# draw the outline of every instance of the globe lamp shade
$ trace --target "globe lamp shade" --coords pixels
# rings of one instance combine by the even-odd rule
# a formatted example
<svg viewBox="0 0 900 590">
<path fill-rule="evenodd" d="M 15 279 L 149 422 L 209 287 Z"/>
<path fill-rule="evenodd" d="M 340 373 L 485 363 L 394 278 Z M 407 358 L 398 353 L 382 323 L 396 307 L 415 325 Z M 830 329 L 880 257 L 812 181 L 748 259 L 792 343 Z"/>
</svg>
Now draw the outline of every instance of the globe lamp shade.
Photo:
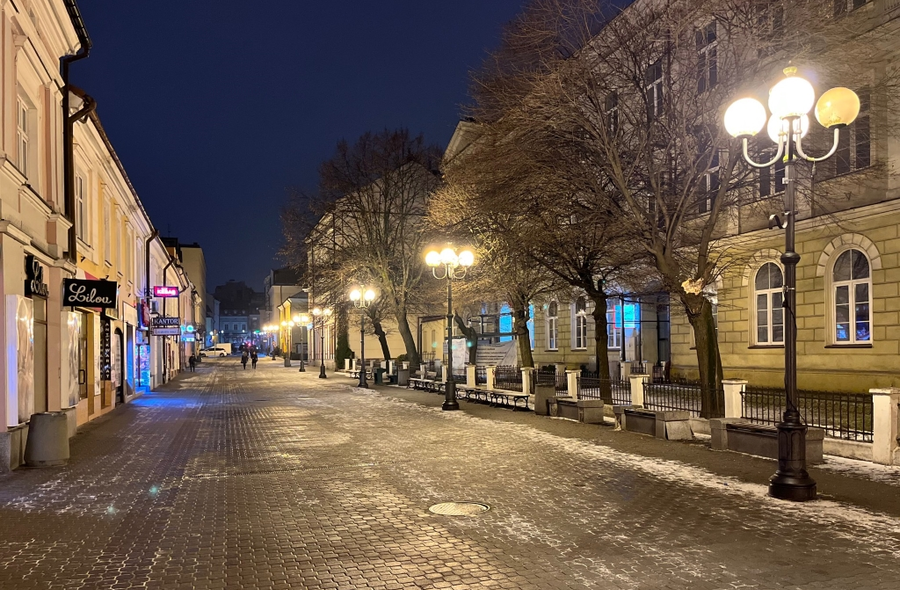
<svg viewBox="0 0 900 590">
<path fill-rule="evenodd" d="M 332 313 L 332 309 L 330 308 L 326 308 L 323 313 L 324 313 L 325 316 L 330 316 Z"/>
<path fill-rule="evenodd" d="M 427 265 L 431 267 L 438 267 L 441 263 L 441 255 L 437 251 L 434 250 L 427 252 L 425 260 Z"/>
<path fill-rule="evenodd" d="M 742 98 L 732 103 L 726 111 L 724 118 L 724 122 L 726 130 L 729 134 L 736 138 L 756 135 L 765 126 L 766 118 L 766 114 L 765 107 L 757 100 L 753 98 Z"/>
<path fill-rule="evenodd" d="M 474 261 L 474 255 L 470 250 L 465 250 L 459 254 L 459 264 L 464 267 L 468 267 L 473 265 Z"/>
<path fill-rule="evenodd" d="M 361 298 L 361 291 L 358 289 L 354 289 L 350 292 L 349 296 L 352 302 L 353 301 L 359 301 Z"/>
<path fill-rule="evenodd" d="M 767 125 L 767 133 L 774 143 L 778 143 L 780 139 L 787 136 L 792 121 L 794 121 L 794 135 L 796 139 L 797 131 L 796 127 L 799 123 L 800 137 L 803 138 L 807 135 L 809 128 L 809 119 L 808 115 L 803 115 L 795 119 L 780 119 L 772 114 Z"/>
<path fill-rule="evenodd" d="M 366 301 L 370 302 L 374 300 L 376 296 L 375 292 L 371 289 L 367 289 L 365 292 L 364 297 L 365 301 Z"/>
<path fill-rule="evenodd" d="M 320 308 L 317 307 L 312 310 L 312 314 L 315 316 L 317 316 L 321 314 L 322 312 Z"/>
<path fill-rule="evenodd" d="M 780 81 L 770 90 L 768 103 L 770 112 L 780 118 L 799 116 L 809 113 L 815 102 L 815 92 L 810 82 L 799 76 L 790 75 Z"/>
<path fill-rule="evenodd" d="M 860 110 L 860 100 L 856 93 L 848 88 L 836 87 L 825 92 L 817 102 L 815 110 L 816 119 L 821 125 L 827 128 L 850 125 L 856 118 Z"/>
<path fill-rule="evenodd" d="M 458 262 L 458 258 L 455 252 L 452 248 L 446 248 L 441 251 L 440 256 L 441 263 L 452 266 L 456 266 Z"/>
</svg>

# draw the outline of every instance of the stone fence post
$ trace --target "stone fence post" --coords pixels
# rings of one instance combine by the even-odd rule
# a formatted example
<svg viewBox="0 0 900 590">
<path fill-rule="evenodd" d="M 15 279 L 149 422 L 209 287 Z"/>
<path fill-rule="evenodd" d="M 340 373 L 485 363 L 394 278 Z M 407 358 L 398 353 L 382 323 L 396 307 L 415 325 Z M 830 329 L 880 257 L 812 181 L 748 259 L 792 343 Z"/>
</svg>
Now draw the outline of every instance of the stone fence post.
<svg viewBox="0 0 900 590">
<path fill-rule="evenodd" d="M 644 389 L 644 381 L 649 376 L 641 374 L 635 375 L 633 374 L 629 376 L 630 381 L 631 405 L 639 407 L 643 407 L 644 405 L 645 394 Z"/>
<path fill-rule="evenodd" d="M 630 379 L 632 369 L 632 365 L 630 361 L 620 361 L 620 380 L 626 381 Z"/>
<path fill-rule="evenodd" d="M 523 393 L 530 395 L 534 394 L 534 374 L 535 369 L 532 367 L 522 367 L 521 370 L 522 377 Z"/>
<path fill-rule="evenodd" d="M 873 462 L 880 464 L 891 465 L 900 463 L 900 449 L 898 449 L 898 430 L 900 430 L 900 410 L 898 406 L 900 402 L 900 388 L 869 389 L 873 399 Z"/>
<path fill-rule="evenodd" d="M 721 381 L 724 391 L 724 418 L 741 418 L 742 414 L 742 396 L 748 383 L 746 380 L 734 379 Z"/>
<path fill-rule="evenodd" d="M 487 390 L 492 390 L 495 388 L 496 380 L 496 366 L 488 366 L 486 369 L 486 386 L 485 386 Z"/>
<path fill-rule="evenodd" d="M 477 367 L 473 364 L 466 364 L 466 384 L 470 387 L 474 387 L 477 385 L 476 372 Z"/>
<path fill-rule="evenodd" d="M 578 399 L 579 389 L 579 382 L 580 370 L 566 370 L 567 380 L 567 394 L 574 399 Z"/>
</svg>

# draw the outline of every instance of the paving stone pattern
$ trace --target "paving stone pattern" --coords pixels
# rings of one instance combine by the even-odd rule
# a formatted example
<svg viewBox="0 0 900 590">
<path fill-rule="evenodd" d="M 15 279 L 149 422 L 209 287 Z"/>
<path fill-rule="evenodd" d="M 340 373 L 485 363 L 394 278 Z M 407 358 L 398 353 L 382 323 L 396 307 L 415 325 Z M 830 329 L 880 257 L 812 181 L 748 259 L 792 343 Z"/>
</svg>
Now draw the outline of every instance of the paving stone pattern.
<svg viewBox="0 0 900 590">
<path fill-rule="evenodd" d="M 900 521 L 829 502 L 794 505 L 768 499 L 764 488 L 724 479 L 694 467 L 632 455 L 588 442 L 554 436 L 524 425 L 493 421 L 405 402 L 381 393 L 353 389 L 340 379 L 318 380 L 316 371 L 304 373 L 262 359 L 258 371 L 242 370 L 236 359 L 206 360 L 197 371 L 84 427 L 72 442 L 72 460 L 65 468 L 17 471 L 0 477 L 0 588 L 344 589 L 349 588 L 401 589 L 416 588 L 576 589 L 900 588 Z M 451 501 L 484 502 L 491 510 L 477 516 L 438 516 L 427 511 L 430 505 Z"/>
</svg>

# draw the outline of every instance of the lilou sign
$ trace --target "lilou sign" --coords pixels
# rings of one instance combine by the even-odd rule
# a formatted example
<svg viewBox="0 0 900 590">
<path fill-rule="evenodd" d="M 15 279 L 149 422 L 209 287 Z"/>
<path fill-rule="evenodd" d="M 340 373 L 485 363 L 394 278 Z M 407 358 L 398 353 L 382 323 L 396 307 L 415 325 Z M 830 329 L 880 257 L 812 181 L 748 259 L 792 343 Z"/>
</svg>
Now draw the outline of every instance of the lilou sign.
<svg viewBox="0 0 900 590">
<path fill-rule="evenodd" d="M 154 297 L 167 298 L 178 297 L 179 291 L 178 287 L 174 286 L 153 286 L 153 293 Z"/>
<path fill-rule="evenodd" d="M 117 308 L 117 295 L 118 285 L 116 281 L 96 280 L 64 279 L 63 306 L 99 308 Z"/>
</svg>

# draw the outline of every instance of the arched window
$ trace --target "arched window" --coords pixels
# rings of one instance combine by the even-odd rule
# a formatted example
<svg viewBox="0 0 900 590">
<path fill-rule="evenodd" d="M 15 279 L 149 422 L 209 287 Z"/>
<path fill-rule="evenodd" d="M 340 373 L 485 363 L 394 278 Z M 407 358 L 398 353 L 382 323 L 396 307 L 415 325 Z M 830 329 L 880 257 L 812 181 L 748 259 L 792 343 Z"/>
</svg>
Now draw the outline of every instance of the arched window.
<svg viewBox="0 0 900 590">
<path fill-rule="evenodd" d="M 869 260 L 861 250 L 851 249 L 840 254 L 835 261 L 832 271 L 832 279 L 834 343 L 841 344 L 870 343 L 871 339 L 872 318 L 871 313 L 871 277 Z"/>
<path fill-rule="evenodd" d="M 587 302 L 586 297 L 582 296 L 577 298 L 574 305 L 573 324 L 573 340 L 572 345 L 574 349 L 587 349 Z"/>
<path fill-rule="evenodd" d="M 551 350 L 557 350 L 558 346 L 557 342 L 558 330 L 558 306 L 557 302 L 553 301 L 548 305 L 547 316 L 547 347 Z"/>
<path fill-rule="evenodd" d="M 756 331 L 756 344 L 782 344 L 784 340 L 783 277 L 781 269 L 774 262 L 769 262 L 760 267 L 756 274 L 754 284 Z"/>
</svg>

